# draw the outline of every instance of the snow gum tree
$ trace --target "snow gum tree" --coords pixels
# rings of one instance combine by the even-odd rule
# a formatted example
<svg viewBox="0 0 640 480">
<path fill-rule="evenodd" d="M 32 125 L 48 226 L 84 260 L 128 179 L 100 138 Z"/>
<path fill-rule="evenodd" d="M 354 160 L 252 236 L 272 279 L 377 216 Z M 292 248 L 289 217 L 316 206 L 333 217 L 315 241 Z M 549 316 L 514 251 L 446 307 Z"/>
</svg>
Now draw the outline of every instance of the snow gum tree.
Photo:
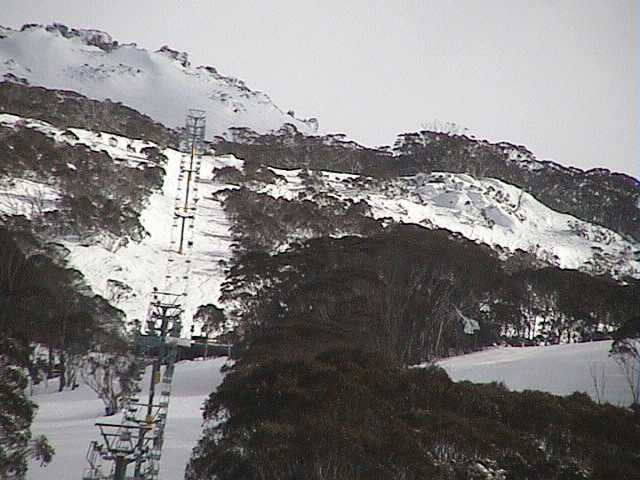
<svg viewBox="0 0 640 480">
<path fill-rule="evenodd" d="M 86 358 L 80 372 L 84 383 L 90 387 L 105 404 L 105 415 L 115 415 L 123 406 L 123 401 L 132 391 L 135 385 L 133 378 L 137 367 L 133 357 L 127 354 L 123 355 L 112 353 L 91 353 Z"/>
<path fill-rule="evenodd" d="M 612 346 L 611 353 L 623 374 L 632 397 L 632 403 L 631 407 L 636 410 L 640 410 L 640 315 L 627 321 L 618 329 L 614 335 L 614 342 Z"/>
<path fill-rule="evenodd" d="M 201 323 L 201 330 L 208 336 L 214 332 L 222 332 L 226 324 L 226 319 L 224 311 L 220 308 L 213 304 L 207 304 L 199 306 L 193 318 L 197 322 Z"/>
</svg>

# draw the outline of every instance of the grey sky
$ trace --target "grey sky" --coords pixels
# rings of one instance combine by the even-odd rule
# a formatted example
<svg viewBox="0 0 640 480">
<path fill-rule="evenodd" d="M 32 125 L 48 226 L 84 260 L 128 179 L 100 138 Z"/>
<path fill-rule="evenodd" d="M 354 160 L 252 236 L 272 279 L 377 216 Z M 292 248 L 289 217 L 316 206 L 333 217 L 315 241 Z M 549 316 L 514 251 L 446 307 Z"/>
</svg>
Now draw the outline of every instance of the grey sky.
<svg viewBox="0 0 640 480">
<path fill-rule="evenodd" d="M 422 124 L 436 120 L 457 122 L 478 137 L 527 145 L 539 158 L 586 168 L 601 166 L 640 176 L 639 7 L 636 0 L 556 0 L 376 1 L 370 0 L 196 1 L 124 0 L 94 1 L 0 0 L 0 24 L 16 27 L 28 22 L 51 23 L 56 20 L 71 26 L 106 30 L 120 42 L 132 42 L 154 50 L 165 44 L 190 53 L 193 63 L 214 65 L 222 73 L 244 79 L 250 87 L 267 92 L 283 110 L 295 109 L 297 116 L 317 116 L 323 132 L 343 132 L 365 145 L 390 144 L 397 133 L 420 129 Z"/>
</svg>

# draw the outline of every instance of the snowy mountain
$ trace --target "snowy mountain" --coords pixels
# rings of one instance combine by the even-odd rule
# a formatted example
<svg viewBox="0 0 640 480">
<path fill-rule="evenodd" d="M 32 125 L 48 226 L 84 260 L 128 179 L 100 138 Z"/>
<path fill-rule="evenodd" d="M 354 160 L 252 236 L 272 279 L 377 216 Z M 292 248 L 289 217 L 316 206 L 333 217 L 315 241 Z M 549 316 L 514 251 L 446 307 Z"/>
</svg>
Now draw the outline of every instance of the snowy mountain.
<svg viewBox="0 0 640 480">
<path fill-rule="evenodd" d="M 132 44 L 121 45 L 106 33 L 96 30 L 74 29 L 55 23 L 49 26 L 26 25 L 19 31 L 0 26 L 0 78 L 51 88 L 75 91 L 97 100 L 109 99 L 121 102 L 171 127 L 183 126 L 186 109 L 193 108 L 205 110 L 207 114 L 207 132 L 209 137 L 225 133 L 229 127 L 237 126 L 248 127 L 260 132 L 266 132 L 290 123 L 303 132 L 312 133 L 318 129 L 316 119 L 303 120 L 297 119 L 279 109 L 266 94 L 251 90 L 242 80 L 221 75 L 215 68 L 208 66 L 191 66 L 186 53 L 175 51 L 165 46 L 154 52 L 147 51 Z"/>
<path fill-rule="evenodd" d="M 359 204 L 370 218 L 387 223 L 414 223 L 425 227 L 446 229 L 478 242 L 487 244 L 507 256 L 518 249 L 528 251 L 548 264 L 600 273 L 607 272 L 619 277 L 640 277 L 640 263 L 631 256 L 636 246 L 612 231 L 554 211 L 516 187 L 494 179 L 476 179 L 465 174 L 436 173 L 385 180 L 334 172 L 316 172 L 311 186 L 307 171 L 270 168 L 272 174 L 267 182 L 248 178 L 240 184 L 257 194 L 293 202 L 310 202 L 325 209 L 329 198 L 345 205 Z M 162 282 L 161 272 L 171 257 L 169 246 L 171 240 L 172 206 L 179 183 L 181 153 L 171 148 L 161 150 L 167 158 L 163 188 L 151 194 L 140 214 L 140 221 L 146 233 L 140 241 L 127 241 L 106 234 L 87 238 L 62 236 L 55 240 L 68 249 L 67 262 L 82 273 L 93 290 L 126 313 L 128 321 L 144 318 L 151 289 Z M 226 266 L 232 255 L 231 222 L 224 207 L 225 190 L 239 188 L 238 182 L 226 180 L 217 173 L 232 170 L 241 173 L 245 162 L 230 155 L 208 155 L 202 158 L 201 175 L 198 181 L 199 199 L 189 271 L 190 283 L 184 334 L 188 334 L 191 316 L 199 305 L 218 302 Z M 95 152 L 106 152 L 112 162 L 125 162 L 134 167 L 145 163 L 141 151 L 156 144 L 112 134 L 74 128 L 62 130 L 42 121 L 0 113 L 0 127 L 36 130 L 61 143 L 85 146 Z M 0 213 L 31 216 L 59 208 L 60 189 L 38 178 L 14 178 L 0 182 Z M 288 228 L 279 251 L 292 242 L 312 238 L 319 233 L 308 229 Z M 358 233 L 354 231 L 335 229 L 325 233 L 335 236 Z M 66 164 L 71 172 L 78 167 Z"/>
<path fill-rule="evenodd" d="M 389 464 L 370 477 L 427 478 L 438 469 L 450 473 L 465 468 L 468 478 L 503 478 L 499 472 L 553 472 L 605 468 L 593 478 L 632 478 L 594 454 L 603 444 L 611 458 L 623 451 L 622 470 L 633 462 L 616 430 L 632 432 L 631 412 L 593 404 L 582 394 L 559 400 L 536 392 L 513 393 L 495 385 L 454 384 L 431 364 L 419 369 L 406 366 L 474 350 L 483 351 L 438 362 L 455 380 L 500 381 L 517 390 L 533 388 L 564 395 L 579 390 L 622 407 L 631 401 L 625 378 L 609 355 L 611 341 L 526 348 L 494 347 L 498 342 L 531 345 L 605 338 L 638 313 L 640 188 L 637 179 L 606 171 L 583 171 L 537 160 L 523 147 L 428 131 L 401 135 L 393 147 L 365 148 L 341 135 L 316 136 L 317 121 L 296 119 L 238 80 L 220 75 L 213 67 L 191 66 L 187 54 L 164 47 L 155 52 L 117 43 L 105 32 L 53 26 L 27 25 L 19 31 L 0 27 L 0 230 L 6 269 L 0 269 L 0 307 L 4 329 L 25 342 L 24 370 L 46 380 L 31 389 L 41 408 L 32 429 L 50 437 L 59 453 L 46 471 L 31 465 L 28 478 L 78 478 L 102 405 L 86 387 L 63 381 L 76 363 L 127 328 L 127 322 L 145 319 L 154 288 L 185 294 L 182 336 L 189 336 L 193 313 L 204 303 L 223 306 L 247 342 L 232 370 L 219 371 L 224 359 L 178 365 L 160 479 L 180 478 L 202 428 L 187 471 L 190 479 L 209 478 L 219 452 L 247 452 L 241 464 L 259 470 L 276 458 L 287 472 L 312 458 L 312 468 L 288 476 L 304 479 L 343 460 L 348 472 Z M 176 146 L 187 109 L 205 109 L 210 142 L 193 166 Z M 176 234 L 182 227 L 187 249 L 176 248 Z M 202 404 L 212 388 L 221 394 L 208 400 L 201 424 Z M 61 391 L 54 393 L 46 385 L 57 374 Z M 196 213 L 193 223 L 179 222 L 188 212 Z M 568 446 L 562 442 L 573 435 L 581 441 Z M 350 447 L 369 446 L 356 454 Z"/>
<path fill-rule="evenodd" d="M 436 171 L 387 178 L 331 172 L 315 166 L 314 185 L 309 185 L 308 172 L 292 167 L 306 161 L 302 156 L 313 150 L 302 142 L 299 157 L 293 156 L 291 168 L 271 168 L 269 180 L 245 177 L 239 184 L 217 174 L 223 169 L 244 168 L 240 155 L 206 156 L 202 163 L 200 216 L 195 225 L 194 293 L 190 301 L 190 309 L 217 299 L 224 276 L 224 264 L 231 256 L 230 222 L 224 210 L 225 195 L 216 195 L 225 189 L 243 187 L 272 198 L 310 202 L 325 209 L 327 200 L 360 205 L 367 217 L 386 223 L 413 223 L 429 228 L 447 229 L 475 241 L 486 244 L 506 255 L 519 249 L 530 252 L 548 264 L 623 277 L 640 277 L 640 264 L 633 256 L 639 247 L 636 240 L 605 227 L 548 207 L 527 191 L 505 181 L 482 176 L 482 164 L 478 164 L 478 175 Z M 171 127 L 182 126 L 187 108 L 203 108 L 207 115 L 207 132 L 210 137 L 230 131 L 234 141 L 245 132 L 254 131 L 245 141 L 249 146 L 263 140 L 254 135 L 273 130 L 286 133 L 283 143 L 315 130 L 316 123 L 297 120 L 279 110 L 265 94 L 250 90 L 242 81 L 220 75 L 213 67 L 191 66 L 187 54 L 164 47 L 153 53 L 131 44 L 121 45 L 104 32 L 56 25 L 25 25 L 20 31 L 0 26 L 0 73 L 6 81 L 75 91 L 99 100 L 110 98 L 130 106 Z M 72 240 L 68 236 L 57 238 L 69 251 L 68 262 L 83 273 L 94 291 L 112 300 L 130 319 L 142 317 L 155 272 L 149 266 L 166 264 L 172 201 L 179 177 L 180 152 L 166 147 L 164 131 L 151 138 L 163 138 L 164 145 L 128 136 L 126 128 L 119 128 L 119 134 L 81 128 L 64 129 L 62 125 L 14 115 L 1 115 L 0 126 L 11 129 L 28 128 L 45 134 L 57 143 L 83 146 L 93 152 L 104 153 L 113 161 L 134 168 L 151 165 L 141 152 L 149 148 L 161 150 L 167 158 L 165 177 L 160 191 L 152 192 L 142 208 L 136 206 L 144 236 L 133 243 L 107 234 Z M 402 135 L 395 148 L 407 152 L 420 148 L 444 153 L 460 149 L 457 162 L 490 162 L 481 148 L 503 150 L 511 164 L 551 179 L 562 167 L 535 161 L 525 149 L 506 144 L 469 146 L 460 139 L 424 132 Z M 58 209 L 62 197 L 61 186 L 29 172 L 2 182 L 2 213 L 33 215 L 36 206 L 40 214 Z M 340 151 L 335 165 L 357 165 L 359 153 L 381 155 L 375 159 L 393 165 L 401 162 L 384 152 L 367 150 L 339 136 L 305 137 L 325 148 L 340 148 L 355 156 L 353 160 Z M 310 230 L 292 229 L 278 247 L 319 234 Z M 336 236 L 359 233 L 338 228 L 324 233 Z M 276 155 L 267 150 L 269 162 L 282 163 Z M 76 166 L 69 162 L 65 168 L 72 172 Z M 433 164 L 446 164 L 447 156 Z M 325 155 L 334 160 L 334 151 Z"/>
</svg>

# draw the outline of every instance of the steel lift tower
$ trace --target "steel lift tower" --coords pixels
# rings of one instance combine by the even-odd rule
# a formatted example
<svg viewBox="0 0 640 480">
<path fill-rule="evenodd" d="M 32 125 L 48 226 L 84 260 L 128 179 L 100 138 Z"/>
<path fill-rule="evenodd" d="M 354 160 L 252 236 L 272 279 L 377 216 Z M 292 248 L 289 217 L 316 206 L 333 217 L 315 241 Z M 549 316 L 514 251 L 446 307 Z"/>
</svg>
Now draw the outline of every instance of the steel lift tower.
<svg viewBox="0 0 640 480">
<path fill-rule="evenodd" d="M 191 264 L 189 257 L 193 244 L 194 221 L 198 199 L 198 183 L 206 125 L 205 111 L 189 110 L 180 146 L 182 156 L 174 207 L 167 263 L 164 278 L 158 279 L 163 288 L 154 287 L 149 305 L 144 334 L 140 325 L 136 332 L 136 355 L 139 368 L 135 379 L 137 383 L 134 394 L 127 398 L 122 419 L 119 423 L 97 422 L 102 440 L 91 442 L 87 453 L 88 467 L 83 475 L 83 480 L 157 480 L 158 476 L 178 344 L 182 343 L 180 338 L 185 299 L 187 295 Z M 149 362 L 152 367 L 145 401 L 139 399 L 144 373 Z"/>
</svg>

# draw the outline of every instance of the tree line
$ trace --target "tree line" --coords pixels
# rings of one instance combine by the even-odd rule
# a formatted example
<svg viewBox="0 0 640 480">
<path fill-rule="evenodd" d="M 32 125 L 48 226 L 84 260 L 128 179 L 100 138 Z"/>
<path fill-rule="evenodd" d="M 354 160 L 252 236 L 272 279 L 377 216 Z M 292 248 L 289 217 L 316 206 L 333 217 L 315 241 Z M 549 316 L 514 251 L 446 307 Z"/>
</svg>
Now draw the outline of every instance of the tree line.
<svg viewBox="0 0 640 480">
<path fill-rule="evenodd" d="M 605 276 L 597 277 L 578 271 L 545 266 L 527 252 L 517 251 L 505 261 L 487 245 L 478 244 L 445 230 L 429 230 L 413 225 L 397 225 L 369 237 L 316 238 L 292 246 L 284 252 L 275 254 L 264 250 L 252 250 L 239 253 L 230 268 L 223 286 L 223 300 L 236 307 L 236 317 L 241 319 L 246 332 L 261 332 L 267 323 L 292 314 L 307 315 L 355 333 L 370 343 L 371 348 L 404 365 L 426 361 L 503 341 L 534 343 L 555 343 L 598 339 L 610 334 L 626 320 L 640 314 L 640 281 L 632 279 L 619 283 Z M 479 325 L 473 334 L 465 333 L 465 319 L 472 319 Z"/>
<path fill-rule="evenodd" d="M 176 133 L 135 110 L 118 102 L 92 100 L 73 91 L 49 89 L 43 87 L 24 85 L 15 82 L 3 81 L 0 85 L 0 111 L 30 118 L 38 119 L 51 123 L 61 129 L 73 127 L 122 135 L 127 137 L 144 139 L 166 147 L 177 143 Z"/>
</svg>

